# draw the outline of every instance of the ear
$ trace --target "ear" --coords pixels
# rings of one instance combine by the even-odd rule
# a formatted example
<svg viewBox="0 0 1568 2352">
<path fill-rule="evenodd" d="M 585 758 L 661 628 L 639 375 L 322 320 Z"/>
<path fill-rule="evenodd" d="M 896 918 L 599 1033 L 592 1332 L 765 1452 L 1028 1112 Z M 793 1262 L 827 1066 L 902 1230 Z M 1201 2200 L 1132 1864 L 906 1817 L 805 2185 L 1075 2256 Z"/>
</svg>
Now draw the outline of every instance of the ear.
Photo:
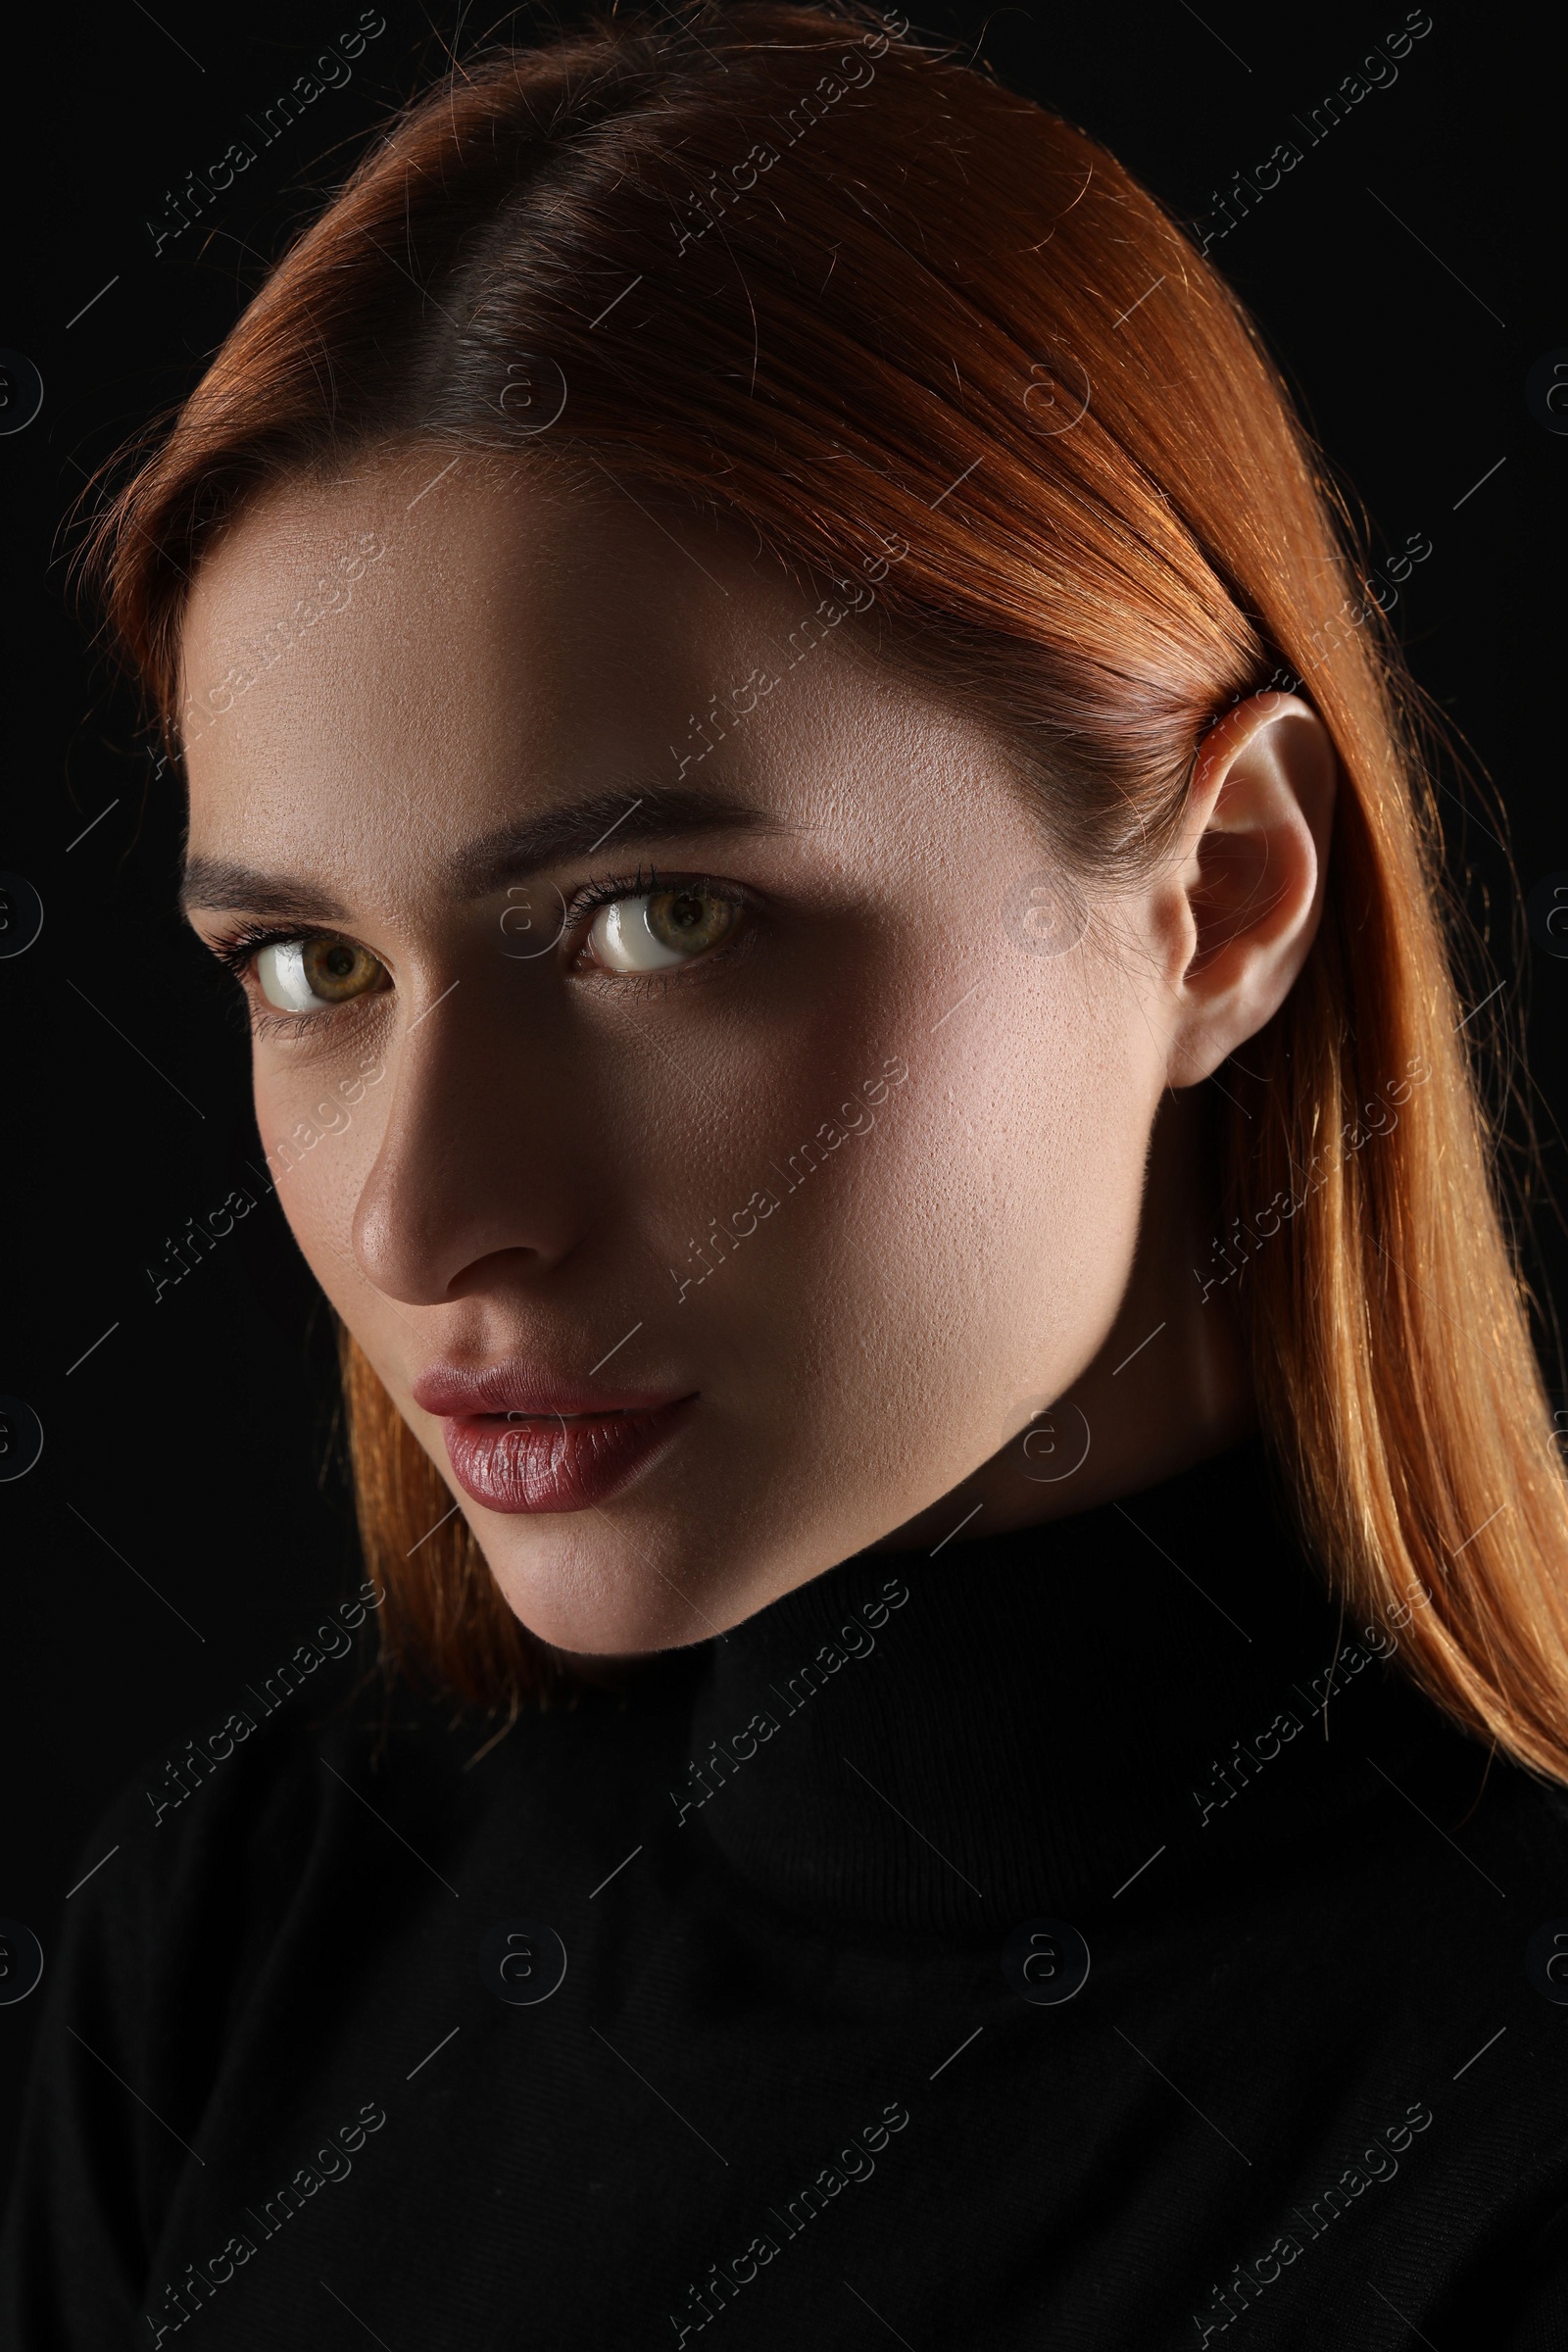
<svg viewBox="0 0 1568 2352">
<path fill-rule="evenodd" d="M 1276 692 L 1253 696 L 1221 720 L 1202 741 L 1182 836 L 1161 891 L 1174 944 L 1168 1083 L 1177 1089 L 1200 1082 L 1273 1016 L 1298 977 L 1314 938 L 1321 914 L 1338 770 L 1336 749 L 1321 718 L 1299 697 Z"/>
</svg>

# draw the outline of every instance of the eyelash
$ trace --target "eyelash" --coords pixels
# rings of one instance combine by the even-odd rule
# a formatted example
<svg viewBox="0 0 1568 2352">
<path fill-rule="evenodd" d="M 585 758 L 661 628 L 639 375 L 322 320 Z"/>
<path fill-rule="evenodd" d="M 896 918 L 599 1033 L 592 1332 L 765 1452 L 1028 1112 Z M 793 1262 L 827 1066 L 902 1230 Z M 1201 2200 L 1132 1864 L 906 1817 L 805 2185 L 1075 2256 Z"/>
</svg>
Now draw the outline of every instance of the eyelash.
<svg viewBox="0 0 1568 2352">
<path fill-rule="evenodd" d="M 662 877 L 654 867 L 639 866 L 635 874 L 584 885 L 565 902 L 562 936 L 584 925 L 585 919 L 601 906 L 621 899 L 648 895 L 685 883 L 700 883 L 705 891 L 745 912 L 757 913 L 753 895 L 739 886 L 700 876 Z M 242 924 L 211 944 L 216 957 L 243 988 L 260 954 L 269 946 L 284 944 L 306 937 L 340 937 L 328 931 L 304 932 L 297 926 Z M 261 1010 L 251 998 L 252 1021 L 258 1037 L 285 1031 L 291 1038 L 305 1035 L 348 1006 L 294 1014 Z M 668 986 L 669 972 L 652 972 L 639 976 L 613 975 L 617 987 Z M 735 945 L 715 947 L 702 961 L 711 965 L 742 952 L 750 940 L 747 933 Z"/>
<path fill-rule="evenodd" d="M 685 874 L 662 876 L 651 865 L 645 870 L 640 864 L 635 875 L 585 884 L 565 904 L 564 934 L 599 907 L 620 899 L 649 895 L 683 886 L 699 886 L 708 894 L 742 910 L 756 912 L 754 896 L 739 886 L 705 876 Z"/>
<path fill-rule="evenodd" d="M 307 936 L 299 931 L 259 925 L 240 925 L 229 933 L 212 942 L 212 954 L 237 979 L 243 981 L 256 957 L 266 947 Z"/>
</svg>

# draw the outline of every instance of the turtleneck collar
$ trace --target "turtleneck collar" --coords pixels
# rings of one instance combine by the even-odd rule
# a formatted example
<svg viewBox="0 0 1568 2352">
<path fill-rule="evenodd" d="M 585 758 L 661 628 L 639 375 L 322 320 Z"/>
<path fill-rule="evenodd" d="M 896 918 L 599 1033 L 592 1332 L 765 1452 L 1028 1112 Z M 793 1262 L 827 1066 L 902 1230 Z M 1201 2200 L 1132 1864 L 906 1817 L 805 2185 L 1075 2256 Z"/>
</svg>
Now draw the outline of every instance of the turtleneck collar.
<svg viewBox="0 0 1568 2352">
<path fill-rule="evenodd" d="M 675 1802 L 692 1808 L 685 1825 L 761 1896 L 820 1922 L 984 1937 L 1032 1915 L 1082 1920 L 1160 1902 L 1198 1870 L 1265 1868 L 1376 1789 L 1364 1757 L 1374 1713 L 1381 1753 L 1432 1739 L 1438 1719 L 1395 1681 L 1311 1570 L 1273 1492 L 1260 1446 L 1249 1443 L 1143 1492 L 1054 1522 L 933 1549 L 861 1553 L 761 1611 L 705 1652 L 691 1720 L 691 1767 Z"/>
</svg>

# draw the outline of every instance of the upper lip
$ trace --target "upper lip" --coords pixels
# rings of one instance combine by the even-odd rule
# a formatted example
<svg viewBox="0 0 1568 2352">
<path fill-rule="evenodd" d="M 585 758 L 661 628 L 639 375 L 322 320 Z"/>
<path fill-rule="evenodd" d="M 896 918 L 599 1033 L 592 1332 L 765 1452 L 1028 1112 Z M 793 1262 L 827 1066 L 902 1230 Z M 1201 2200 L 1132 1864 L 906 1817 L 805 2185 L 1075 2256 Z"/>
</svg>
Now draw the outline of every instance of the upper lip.
<svg viewBox="0 0 1568 2352">
<path fill-rule="evenodd" d="M 610 1390 L 514 1364 L 500 1364 L 487 1367 L 438 1365 L 419 1375 L 412 1384 L 412 1397 L 420 1408 L 438 1417 L 514 1414 L 541 1416 L 577 1416 L 650 1410 L 678 1401 L 683 1391 Z"/>
</svg>

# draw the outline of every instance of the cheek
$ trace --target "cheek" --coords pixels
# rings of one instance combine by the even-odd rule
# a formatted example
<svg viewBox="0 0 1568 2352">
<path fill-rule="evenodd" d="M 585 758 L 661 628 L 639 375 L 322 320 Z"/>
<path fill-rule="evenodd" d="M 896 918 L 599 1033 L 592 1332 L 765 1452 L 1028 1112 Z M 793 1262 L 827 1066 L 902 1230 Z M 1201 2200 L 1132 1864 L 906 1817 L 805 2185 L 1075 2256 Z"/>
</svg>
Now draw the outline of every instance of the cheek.
<svg viewBox="0 0 1568 2352">
<path fill-rule="evenodd" d="M 979 1036 L 911 1102 L 903 1160 L 869 1205 L 884 1267 L 919 1267 L 920 1280 L 903 1287 L 901 1312 L 906 1348 L 942 1387 L 941 1409 L 961 1418 L 961 1401 L 1006 1389 L 1007 1409 L 1022 1383 L 1063 1387 L 1085 1367 L 1108 1329 L 1131 1266 L 1148 1135 L 1147 1087 L 1130 1041 L 1082 1016 L 1072 990 L 1039 1021 Z"/>
<path fill-rule="evenodd" d="M 1087 1365 L 1107 1334 L 1132 1266 L 1149 1133 L 1159 1092 L 1147 1026 L 1111 978 L 1064 968 L 1018 983 L 1004 964 L 984 997 L 934 1035 L 929 1017 L 900 1027 L 909 1072 L 877 1105 L 867 1133 L 853 1135 L 841 1113 L 837 1149 L 803 1149 L 847 1092 L 810 1083 L 811 1061 L 781 1089 L 771 1068 L 762 1118 L 741 1116 L 756 1085 L 737 1091 L 722 1157 L 700 1195 L 707 1249 L 677 1261 L 693 1279 L 674 1320 L 700 1336 L 703 1361 L 723 1371 L 726 1394 L 780 1430 L 801 1462 L 898 1482 L 900 1461 L 930 1463 L 933 1448 L 952 1446 L 954 1476 L 963 1475 L 1005 1438 L 1016 1403 L 1065 1388 Z M 757 1183 L 768 1184 L 778 1203 L 750 1236 L 733 1242 L 706 1222 L 710 1209 L 742 1205 Z M 867 1036 L 860 1049 L 867 1080 L 880 1074 L 886 1041 Z M 829 1065 L 848 1075 L 847 1044 L 841 1034 Z"/>
<path fill-rule="evenodd" d="M 358 1064 L 356 1056 L 338 1065 L 324 1061 L 309 1072 L 281 1068 L 254 1073 L 253 1101 L 269 1177 L 301 1252 L 336 1309 L 359 1337 L 368 1312 L 373 1313 L 374 1296 L 354 1263 L 351 1239 L 355 1206 L 378 1150 L 381 1112 L 377 1090 L 364 1090 L 358 1105 L 344 1102 L 342 1081 L 352 1085 Z"/>
</svg>

